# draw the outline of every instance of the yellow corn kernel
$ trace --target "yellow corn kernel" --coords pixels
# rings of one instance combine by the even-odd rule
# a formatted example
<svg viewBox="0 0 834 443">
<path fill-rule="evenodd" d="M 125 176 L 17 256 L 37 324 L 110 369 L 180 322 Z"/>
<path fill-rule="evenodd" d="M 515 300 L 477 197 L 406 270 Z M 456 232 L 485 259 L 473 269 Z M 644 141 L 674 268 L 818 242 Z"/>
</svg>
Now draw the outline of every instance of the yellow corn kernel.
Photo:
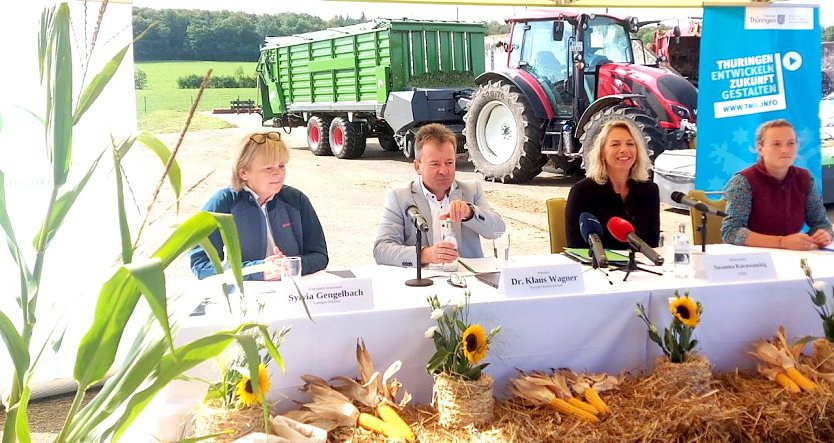
<svg viewBox="0 0 834 443">
<path fill-rule="evenodd" d="M 775 381 L 789 392 L 792 393 L 798 393 L 801 391 L 799 386 L 792 380 L 783 372 L 780 372 L 775 376 Z"/>
<path fill-rule="evenodd" d="M 576 407 L 594 415 L 597 415 L 599 412 L 595 407 L 575 397 L 571 397 L 566 401 L 571 405 L 576 406 Z"/>
<path fill-rule="evenodd" d="M 816 389 L 817 385 L 798 371 L 796 368 L 792 367 L 786 369 L 785 372 L 789 378 L 799 386 L 802 390 L 807 391 L 812 391 Z"/>
<path fill-rule="evenodd" d="M 602 414 L 607 414 L 609 411 L 607 404 L 603 401 L 596 390 L 592 388 L 589 388 L 584 391 L 584 396 L 586 401 L 590 404 Z"/>
<path fill-rule="evenodd" d="M 568 415 L 572 415 L 583 420 L 594 423 L 600 421 L 596 416 L 568 403 L 560 398 L 556 398 L 550 401 L 550 406 L 557 411 Z"/>
<path fill-rule="evenodd" d="M 404 438 L 404 436 L 400 436 L 394 426 L 385 422 L 373 415 L 365 413 L 360 413 L 358 420 L 358 425 L 365 429 L 382 435 L 389 438 L 395 439 L 400 438 Z"/>
<path fill-rule="evenodd" d="M 387 404 L 379 404 L 376 409 L 377 415 L 386 423 L 395 428 L 399 436 L 403 438 L 408 442 L 412 442 L 416 439 L 413 431 L 392 406 Z"/>
</svg>

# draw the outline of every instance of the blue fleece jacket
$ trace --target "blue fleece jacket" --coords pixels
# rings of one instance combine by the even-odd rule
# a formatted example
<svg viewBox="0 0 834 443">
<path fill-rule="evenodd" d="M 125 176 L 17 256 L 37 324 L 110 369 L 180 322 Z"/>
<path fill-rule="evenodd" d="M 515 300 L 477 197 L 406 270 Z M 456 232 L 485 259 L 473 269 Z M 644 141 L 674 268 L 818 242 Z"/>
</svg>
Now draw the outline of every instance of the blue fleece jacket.
<svg viewBox="0 0 834 443">
<path fill-rule="evenodd" d="M 326 243 L 321 224 L 307 196 L 295 188 L 284 185 L 279 193 L 267 203 L 267 211 L 274 240 L 277 247 L 282 250 L 300 250 L 302 274 L 309 274 L 324 269 L 329 261 Z M 232 214 L 239 234 L 243 267 L 261 264 L 267 255 L 266 228 L 264 215 L 252 194 L 244 190 L 234 191 L 230 188 L 224 188 L 215 193 L 203 207 L 203 211 Z M 200 280 L 217 273 L 203 248 L 198 246 L 190 252 L 191 266 L 192 271 Z M 208 237 L 223 261 L 224 258 L 223 244 L 219 231 L 215 231 Z M 291 231 L 289 238 L 295 237 L 296 245 L 285 244 L 280 235 L 275 235 L 282 230 Z M 257 273 L 244 277 L 250 280 L 262 280 L 263 273 Z M 289 222 L 280 221 L 288 215 Z"/>
</svg>

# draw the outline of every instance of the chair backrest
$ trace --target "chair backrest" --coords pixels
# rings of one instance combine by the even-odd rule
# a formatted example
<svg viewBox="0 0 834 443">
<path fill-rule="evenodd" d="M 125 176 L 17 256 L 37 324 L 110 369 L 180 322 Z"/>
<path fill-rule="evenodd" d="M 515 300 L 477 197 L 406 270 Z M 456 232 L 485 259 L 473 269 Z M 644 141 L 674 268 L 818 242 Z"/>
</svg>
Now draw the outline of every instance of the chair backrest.
<svg viewBox="0 0 834 443">
<path fill-rule="evenodd" d="M 562 252 L 566 245 L 566 229 L 565 218 L 566 198 L 549 198 L 546 202 L 550 243 L 550 249 L 551 253 L 558 253 Z"/>
<path fill-rule="evenodd" d="M 714 215 L 707 215 L 707 244 L 717 244 L 722 243 L 721 230 L 721 224 L 722 218 Z M 722 211 L 726 209 L 726 201 L 722 198 L 716 200 L 708 198 L 705 191 L 695 189 L 688 192 L 688 196 L 692 199 L 706 203 Z M 701 244 L 701 240 L 699 228 L 701 224 L 701 212 L 690 209 L 692 240 L 694 245 Z"/>
</svg>

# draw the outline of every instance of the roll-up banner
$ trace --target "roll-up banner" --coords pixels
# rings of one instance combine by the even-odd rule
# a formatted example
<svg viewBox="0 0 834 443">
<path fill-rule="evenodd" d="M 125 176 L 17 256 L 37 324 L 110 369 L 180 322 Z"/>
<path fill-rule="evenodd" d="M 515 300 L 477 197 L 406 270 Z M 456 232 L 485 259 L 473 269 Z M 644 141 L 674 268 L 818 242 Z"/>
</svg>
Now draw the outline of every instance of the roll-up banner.
<svg viewBox="0 0 834 443">
<path fill-rule="evenodd" d="M 799 149 L 795 165 L 808 169 L 821 189 L 821 158 L 818 108 L 821 95 L 821 35 L 818 6 L 777 6 L 764 5 L 744 7 L 705 7 L 700 52 L 697 144 L 695 188 L 719 192 L 733 175 L 756 161 L 755 131 L 761 123 L 775 119 L 786 119 L 793 125 L 798 137 Z"/>
</svg>

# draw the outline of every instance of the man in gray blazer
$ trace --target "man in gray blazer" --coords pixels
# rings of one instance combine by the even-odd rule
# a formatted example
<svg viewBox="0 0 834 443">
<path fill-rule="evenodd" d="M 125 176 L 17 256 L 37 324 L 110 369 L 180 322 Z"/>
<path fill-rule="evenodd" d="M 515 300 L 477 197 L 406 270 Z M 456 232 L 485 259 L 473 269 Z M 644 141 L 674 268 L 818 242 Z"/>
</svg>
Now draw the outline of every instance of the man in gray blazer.
<svg viewBox="0 0 834 443">
<path fill-rule="evenodd" d="M 420 257 L 420 265 L 438 264 L 456 261 L 458 257 L 471 258 L 483 257 L 480 237 L 492 239 L 506 230 L 502 218 L 487 202 L 479 182 L 464 182 L 455 180 L 456 154 L 456 137 L 450 130 L 441 124 L 430 124 L 421 128 L 416 135 L 414 168 L 419 176 L 406 187 L 389 190 L 374 246 L 374 258 L 378 264 L 410 267 L 415 265 L 416 229 L 405 209 L 414 204 L 426 220 L 429 228 L 423 236 Z M 458 249 L 442 238 L 441 221 L 451 219 Z"/>
</svg>

